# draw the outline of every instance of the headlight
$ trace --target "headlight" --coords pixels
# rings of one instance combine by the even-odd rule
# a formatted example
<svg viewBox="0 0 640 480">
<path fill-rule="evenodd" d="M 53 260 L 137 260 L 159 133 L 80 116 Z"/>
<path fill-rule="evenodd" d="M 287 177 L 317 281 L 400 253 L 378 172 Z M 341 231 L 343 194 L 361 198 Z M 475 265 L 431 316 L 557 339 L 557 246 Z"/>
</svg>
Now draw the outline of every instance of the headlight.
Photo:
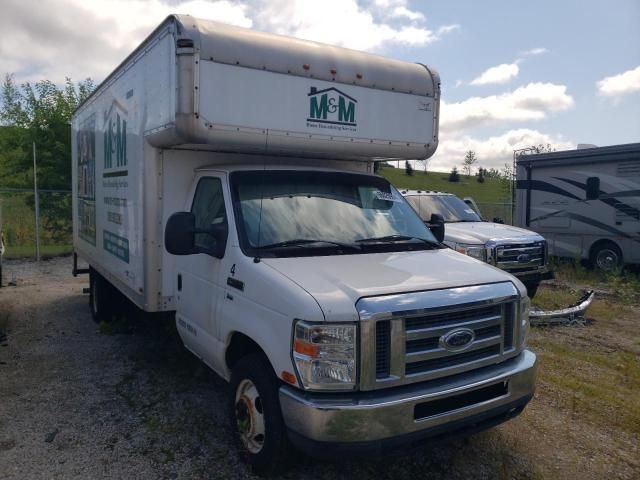
<svg viewBox="0 0 640 480">
<path fill-rule="evenodd" d="M 484 245 L 478 245 L 462 244 L 456 243 L 456 251 L 467 255 L 473 258 L 486 262 L 486 249 Z"/>
<path fill-rule="evenodd" d="M 521 348 L 525 347 L 530 324 L 529 320 L 530 300 L 528 296 L 526 296 L 521 298 L 520 303 L 520 313 L 519 317 L 520 323 L 519 327 L 520 333 L 519 344 Z"/>
<path fill-rule="evenodd" d="M 310 389 L 325 389 L 329 390 L 342 389 L 354 389 L 356 384 L 356 324 L 313 324 L 299 320 L 295 325 L 293 344 L 293 356 L 299 376 L 305 388 Z"/>
</svg>

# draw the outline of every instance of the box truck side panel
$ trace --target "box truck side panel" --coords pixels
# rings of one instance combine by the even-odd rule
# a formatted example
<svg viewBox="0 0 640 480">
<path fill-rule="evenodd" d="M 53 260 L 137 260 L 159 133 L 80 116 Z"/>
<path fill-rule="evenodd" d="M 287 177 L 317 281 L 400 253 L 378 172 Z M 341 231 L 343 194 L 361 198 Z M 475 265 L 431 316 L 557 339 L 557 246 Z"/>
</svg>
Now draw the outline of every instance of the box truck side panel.
<svg viewBox="0 0 640 480">
<path fill-rule="evenodd" d="M 175 110 L 172 97 L 172 78 L 175 74 L 173 38 L 166 29 L 158 38 L 152 40 L 144 51 L 133 57 L 75 113 L 72 124 L 73 134 L 74 248 L 90 264 L 141 308 L 148 304 L 145 265 L 145 216 L 155 217 L 156 202 L 144 202 L 145 188 L 155 186 L 156 179 L 146 166 L 144 132 L 148 125 L 170 121 Z"/>
</svg>

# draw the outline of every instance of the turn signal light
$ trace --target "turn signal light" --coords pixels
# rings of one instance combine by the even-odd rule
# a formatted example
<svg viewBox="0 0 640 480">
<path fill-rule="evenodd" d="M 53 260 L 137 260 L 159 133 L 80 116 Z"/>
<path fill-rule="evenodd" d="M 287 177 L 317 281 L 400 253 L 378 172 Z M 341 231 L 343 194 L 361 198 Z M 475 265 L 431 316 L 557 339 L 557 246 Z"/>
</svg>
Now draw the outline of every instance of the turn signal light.
<svg viewBox="0 0 640 480">
<path fill-rule="evenodd" d="M 320 353 L 320 346 L 315 344 L 308 343 L 300 340 L 296 340 L 294 344 L 294 351 L 303 355 L 313 358 L 317 358 Z"/>
</svg>

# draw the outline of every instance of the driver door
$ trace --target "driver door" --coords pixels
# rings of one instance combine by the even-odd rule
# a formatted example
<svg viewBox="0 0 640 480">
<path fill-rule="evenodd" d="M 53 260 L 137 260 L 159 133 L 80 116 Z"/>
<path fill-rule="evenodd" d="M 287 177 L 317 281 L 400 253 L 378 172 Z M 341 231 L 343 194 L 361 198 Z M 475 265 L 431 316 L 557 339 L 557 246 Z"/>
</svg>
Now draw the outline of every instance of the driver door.
<svg viewBox="0 0 640 480">
<path fill-rule="evenodd" d="M 178 329 L 185 345 L 209 364 L 213 364 L 213 349 L 216 343 L 217 331 L 216 315 L 218 304 L 225 288 L 221 283 L 221 260 L 209 254 L 200 253 L 191 255 L 180 256 L 176 258 L 176 320 Z M 215 225 L 226 224 L 228 220 L 223 185 L 224 176 L 208 173 L 198 180 L 190 211 L 194 214 L 196 229 L 207 229 Z M 195 236 L 195 246 L 209 250 L 215 241 L 212 235 L 198 232 Z"/>
</svg>

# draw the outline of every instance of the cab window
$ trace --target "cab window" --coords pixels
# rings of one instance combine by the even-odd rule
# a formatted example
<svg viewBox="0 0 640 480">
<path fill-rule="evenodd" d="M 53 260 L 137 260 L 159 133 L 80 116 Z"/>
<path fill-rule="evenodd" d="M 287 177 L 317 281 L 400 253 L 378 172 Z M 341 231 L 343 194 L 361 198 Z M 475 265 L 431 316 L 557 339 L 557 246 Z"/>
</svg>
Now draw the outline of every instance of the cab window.
<svg viewBox="0 0 640 480">
<path fill-rule="evenodd" d="M 197 187 L 191 210 L 195 217 L 195 225 L 197 229 L 209 229 L 214 226 L 226 224 L 227 220 L 222 188 L 222 184 L 220 179 L 207 177 L 200 180 Z M 195 235 L 195 246 L 200 248 L 209 249 L 213 247 L 214 240 L 213 236 L 205 233 L 199 233 Z"/>
</svg>

